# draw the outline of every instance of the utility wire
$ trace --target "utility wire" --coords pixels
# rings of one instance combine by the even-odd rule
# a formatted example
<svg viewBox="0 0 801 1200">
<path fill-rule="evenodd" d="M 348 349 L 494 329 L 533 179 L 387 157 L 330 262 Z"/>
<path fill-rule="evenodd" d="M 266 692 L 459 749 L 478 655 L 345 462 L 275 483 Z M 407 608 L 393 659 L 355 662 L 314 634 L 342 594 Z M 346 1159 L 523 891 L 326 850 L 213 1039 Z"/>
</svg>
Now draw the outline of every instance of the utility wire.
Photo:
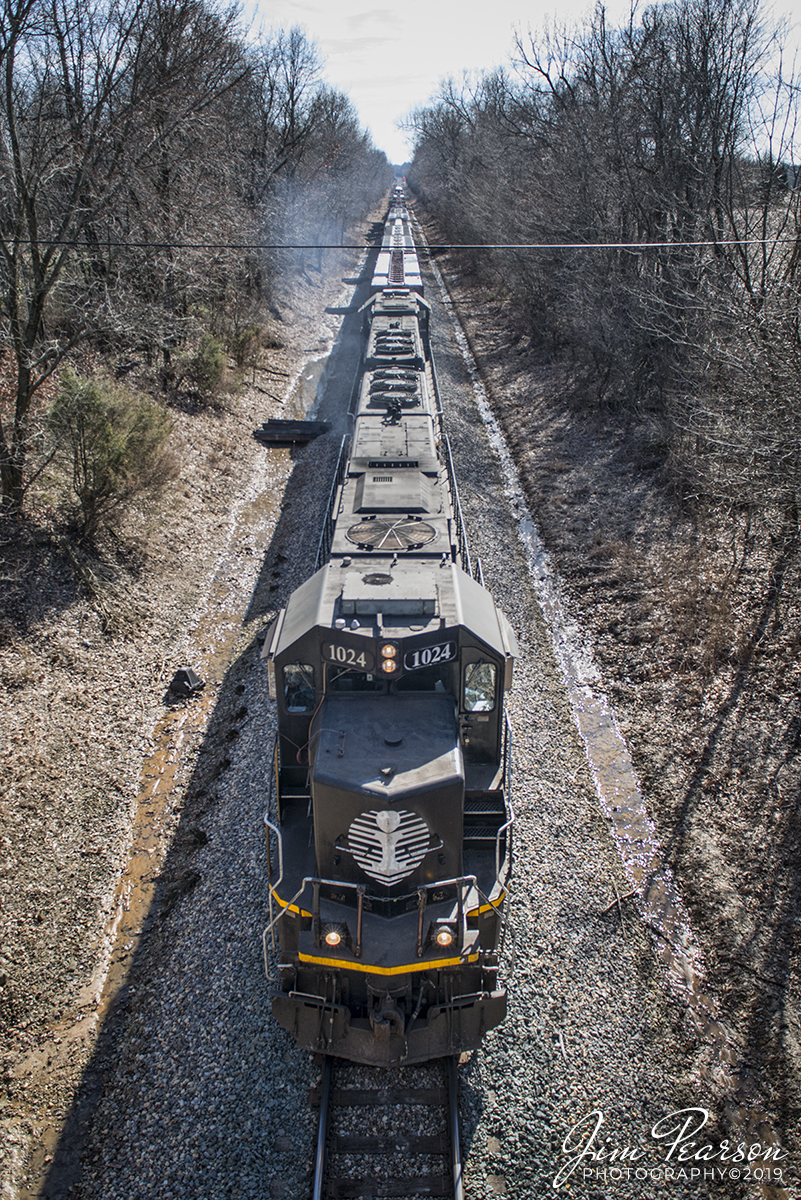
<svg viewBox="0 0 801 1200">
<path fill-rule="evenodd" d="M 671 249 L 732 246 L 777 245 L 791 245 L 799 242 L 797 237 L 785 238 L 753 238 L 658 242 L 612 242 L 463 244 L 453 243 L 428 245 L 428 251 L 474 250 L 622 250 Z M 40 238 L 34 244 L 53 246 L 70 246 L 77 249 L 132 248 L 172 250 L 180 249 L 253 251 L 268 250 L 359 250 L 382 249 L 374 245 L 330 244 L 295 244 L 211 242 L 98 241 L 89 243 L 66 239 L 62 240 Z M 33 239 L 18 239 L 18 244 L 34 245 Z"/>
</svg>

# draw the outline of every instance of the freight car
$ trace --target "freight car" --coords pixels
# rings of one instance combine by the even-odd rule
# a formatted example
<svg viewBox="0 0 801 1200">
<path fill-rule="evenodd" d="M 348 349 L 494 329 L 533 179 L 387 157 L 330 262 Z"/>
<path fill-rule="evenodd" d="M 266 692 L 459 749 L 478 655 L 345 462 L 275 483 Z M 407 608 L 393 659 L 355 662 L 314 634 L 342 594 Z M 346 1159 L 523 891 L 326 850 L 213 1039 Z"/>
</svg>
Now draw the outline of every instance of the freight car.
<svg viewBox="0 0 801 1200">
<path fill-rule="evenodd" d="M 376 268 L 371 296 L 362 309 L 365 336 L 362 368 L 351 406 L 352 435 L 344 442 L 317 571 L 293 593 L 268 632 L 264 647 L 278 727 L 266 824 L 270 870 L 270 923 L 263 936 L 267 975 L 270 946 L 277 955 L 281 989 L 273 998 L 272 1013 L 303 1049 L 376 1065 L 417 1062 L 473 1049 L 506 1014 L 506 995 L 497 978 L 506 893 L 511 870 L 513 813 L 509 794 L 511 734 L 503 698 L 511 683 L 517 641 L 508 621 L 473 574 L 441 411 L 429 338 L 429 314 L 402 196 L 395 194 L 387 221 L 391 257 L 400 241 L 396 283 Z"/>
<path fill-rule="evenodd" d="M 381 248 L 377 256 L 370 289 L 374 292 L 387 288 L 402 287 L 423 296 L 423 285 L 419 262 L 408 215 L 401 191 L 396 190 L 392 196 L 384 229 Z"/>
</svg>

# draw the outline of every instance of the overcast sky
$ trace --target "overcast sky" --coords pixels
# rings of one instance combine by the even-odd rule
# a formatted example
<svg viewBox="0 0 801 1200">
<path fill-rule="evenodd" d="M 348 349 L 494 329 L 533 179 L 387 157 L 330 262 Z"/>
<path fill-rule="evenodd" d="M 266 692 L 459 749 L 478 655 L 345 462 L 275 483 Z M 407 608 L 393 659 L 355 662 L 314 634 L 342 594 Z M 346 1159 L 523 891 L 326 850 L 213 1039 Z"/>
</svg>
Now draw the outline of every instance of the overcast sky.
<svg viewBox="0 0 801 1200">
<path fill-rule="evenodd" d="M 376 145 L 398 164 L 411 157 L 412 146 L 395 124 L 430 98 L 443 78 L 507 63 L 513 44 L 514 30 L 540 32 L 556 15 L 561 21 L 578 22 L 589 16 L 595 6 L 592 0 L 405 0 L 243 0 L 243 20 L 252 20 L 254 30 L 302 25 L 325 57 L 326 82 L 349 95 Z M 801 0 L 775 0 L 774 11 L 788 15 L 793 24 L 791 45 L 801 45 Z M 622 22 L 630 12 L 631 0 L 606 0 L 606 10 L 612 22 Z"/>
<path fill-rule="evenodd" d="M 248 0 L 244 5 L 245 20 L 253 16 L 254 28 L 302 26 L 323 52 L 326 82 L 349 95 L 378 148 L 384 150 L 393 164 L 409 159 L 412 147 L 395 123 L 430 98 L 440 80 L 449 75 L 461 76 L 462 71 L 489 68 L 506 62 L 513 46 L 513 28 L 541 30 L 548 16 L 557 12 L 561 18 L 583 17 L 594 8 L 592 0 L 547 0 L 539 5 L 521 0 L 398 0 L 394 3 L 374 0 Z M 614 21 L 629 13 L 629 0 L 607 0 L 607 11 Z"/>
</svg>

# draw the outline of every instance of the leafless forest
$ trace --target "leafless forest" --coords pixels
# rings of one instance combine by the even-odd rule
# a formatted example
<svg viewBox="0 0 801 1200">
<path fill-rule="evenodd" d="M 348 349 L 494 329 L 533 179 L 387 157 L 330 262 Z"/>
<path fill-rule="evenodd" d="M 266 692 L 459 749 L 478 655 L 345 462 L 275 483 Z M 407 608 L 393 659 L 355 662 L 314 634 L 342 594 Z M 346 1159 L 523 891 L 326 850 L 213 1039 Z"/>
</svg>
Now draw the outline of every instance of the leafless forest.
<svg viewBox="0 0 801 1200">
<path fill-rule="evenodd" d="M 465 327 L 515 457 L 530 506 L 583 629 L 587 631 L 676 878 L 701 941 L 710 978 L 787 1131 L 798 1128 L 798 971 L 801 622 L 799 307 L 798 79 L 788 70 L 787 32 L 758 0 L 682 0 L 639 10 L 626 25 L 612 28 L 601 9 L 579 29 L 519 37 L 508 69 L 444 84 L 435 100 L 413 117 L 418 147 L 408 182 L 455 294 Z"/>
<path fill-rule="evenodd" d="M 446 83 L 434 103 L 414 116 L 418 145 L 410 182 L 446 242 L 505 248 L 464 251 L 469 268 L 504 301 L 520 337 L 552 359 L 574 365 L 581 405 L 600 407 L 643 426 L 655 456 L 667 458 L 672 478 L 694 499 L 742 515 L 749 538 L 756 515 L 769 519 L 770 537 L 797 538 L 799 470 L 799 194 L 794 152 L 797 136 L 797 80 L 785 73 L 781 28 L 771 23 L 760 0 L 682 0 L 639 10 L 624 27 L 610 28 L 600 4 L 592 21 L 575 31 L 518 38 L 512 67 L 469 81 Z"/>
<path fill-rule="evenodd" d="M 275 301 L 277 280 L 290 265 L 320 269 L 320 256 L 305 250 L 295 262 L 271 247 L 289 244 L 320 245 L 341 239 L 346 222 L 359 218 L 388 187 L 389 164 L 361 129 L 349 99 L 324 84 L 321 59 L 312 41 L 298 28 L 247 39 L 234 10 L 199 0 L 107 0 L 76 6 L 56 0 L 9 0 L 0 15 L 0 119 L 2 390 L 0 397 L 0 467 L 4 510 L 21 510 L 65 441 L 65 424 L 74 443 L 90 402 L 63 406 L 54 428 L 47 418 L 61 367 L 78 352 L 100 356 L 122 376 L 126 361 L 146 360 L 162 398 L 212 389 L 220 381 L 222 353 L 233 353 L 241 366 L 260 349 L 265 313 Z M 77 505 L 91 528 L 96 524 L 91 493 L 104 490 L 84 464 L 89 451 L 85 436 L 75 455 Z M 129 414 L 115 425 L 127 435 L 135 421 Z"/>
</svg>

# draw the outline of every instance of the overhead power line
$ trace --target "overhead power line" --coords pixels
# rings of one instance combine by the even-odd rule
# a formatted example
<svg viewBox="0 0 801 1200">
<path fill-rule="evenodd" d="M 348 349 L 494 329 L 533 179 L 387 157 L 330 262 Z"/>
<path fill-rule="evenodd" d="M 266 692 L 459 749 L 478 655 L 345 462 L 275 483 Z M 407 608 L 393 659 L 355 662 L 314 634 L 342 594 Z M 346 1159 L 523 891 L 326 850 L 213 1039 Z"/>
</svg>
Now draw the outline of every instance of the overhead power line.
<svg viewBox="0 0 801 1200">
<path fill-rule="evenodd" d="M 711 240 L 658 242 L 534 243 L 502 244 L 480 244 L 476 245 L 460 244 L 429 246 L 428 250 L 455 250 L 459 249 L 474 250 L 486 249 L 497 250 L 561 250 L 588 250 L 621 249 L 628 250 L 693 248 L 723 246 L 748 245 L 794 244 L 798 239 L 794 238 L 710 239 Z"/>
<path fill-rule="evenodd" d="M 427 251 L 534 250 L 548 251 L 563 250 L 636 250 L 795 244 L 800 240 L 794 237 L 784 238 L 737 238 L 712 240 L 645 242 L 549 242 L 474 244 L 449 243 L 428 245 Z M 381 247 L 335 243 L 327 244 L 203 242 L 166 242 L 111 240 L 88 242 L 66 239 L 36 239 L 36 245 L 67 246 L 79 249 L 127 248 L 131 249 L 174 250 L 180 249 L 253 251 L 270 250 L 373 250 Z M 34 243 L 32 239 L 6 239 L 29 245 Z"/>
</svg>

